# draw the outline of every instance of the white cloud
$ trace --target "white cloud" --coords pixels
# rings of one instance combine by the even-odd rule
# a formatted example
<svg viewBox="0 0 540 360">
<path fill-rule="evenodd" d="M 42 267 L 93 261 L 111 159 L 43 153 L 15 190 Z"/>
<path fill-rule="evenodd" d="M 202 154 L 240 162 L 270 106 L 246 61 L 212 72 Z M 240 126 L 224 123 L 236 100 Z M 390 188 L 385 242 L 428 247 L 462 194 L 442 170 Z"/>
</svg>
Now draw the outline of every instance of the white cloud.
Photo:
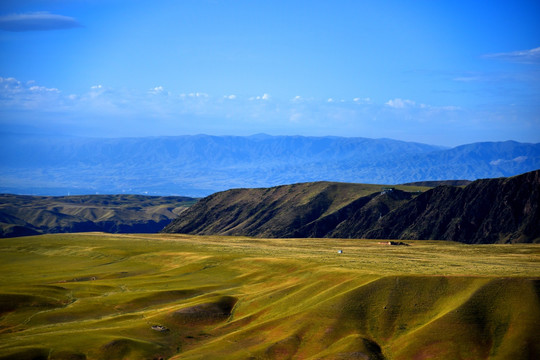
<svg viewBox="0 0 540 360">
<path fill-rule="evenodd" d="M 399 98 L 389 100 L 385 103 L 376 103 L 365 97 L 341 102 L 340 98 L 308 98 L 298 95 L 288 99 L 271 98 L 267 93 L 249 98 L 226 93 L 215 97 L 200 91 L 182 94 L 169 92 L 162 85 L 139 91 L 109 88 L 100 84 L 92 86 L 82 93 L 62 93 L 59 89 L 45 87 L 33 82 L 22 82 L 12 78 L 0 78 L 0 110 L 4 116 L 4 123 L 10 119 L 15 119 L 20 110 L 30 110 L 37 121 L 67 122 L 104 131 L 121 123 L 131 125 L 117 127 L 144 135 L 148 134 L 140 129 L 148 129 L 161 134 L 181 133 L 187 123 L 201 122 L 200 132 L 211 132 L 221 126 L 224 131 L 286 131 L 298 133 L 310 131 L 328 135 L 347 135 L 361 134 L 373 136 L 398 136 L 399 125 L 432 124 L 449 123 L 466 112 L 455 112 L 458 108 L 450 106 L 442 107 L 421 104 L 411 100 Z M 375 132 L 375 126 L 383 127 L 382 133 Z M 162 93 L 170 96 L 155 96 Z"/>
<path fill-rule="evenodd" d="M 268 100 L 270 99 L 270 95 L 266 93 L 265 93 L 261 96 L 250 97 L 249 100 Z"/>
<path fill-rule="evenodd" d="M 60 92 L 57 88 L 47 88 L 49 87 L 35 85 L 35 81 L 22 82 L 12 77 L 4 78 L 0 76 L 0 110 L 13 109 L 41 109 L 45 111 L 56 106 L 58 100 L 62 98 Z"/>
<path fill-rule="evenodd" d="M 40 93 L 59 93 L 60 91 L 56 88 L 48 88 L 44 86 L 36 86 L 34 81 L 29 81 L 24 83 L 12 77 L 6 78 L 0 77 L 0 88 L 4 95 L 19 93 L 35 94 Z"/>
<path fill-rule="evenodd" d="M 76 19 L 66 16 L 54 14 L 47 12 L 33 12 L 35 13 L 15 14 L 3 16 L 0 17 L 0 29 L 2 30 L 15 32 L 34 31 L 43 31 L 75 28 L 81 26 Z"/>
<path fill-rule="evenodd" d="M 35 92 L 61 92 L 56 88 L 47 88 L 43 86 L 33 86 L 29 88 L 30 91 Z"/>
<path fill-rule="evenodd" d="M 164 90 L 163 86 L 157 86 L 149 90 L 149 93 L 156 95 L 165 93 L 164 92 Z"/>
<path fill-rule="evenodd" d="M 384 104 L 390 107 L 398 109 L 402 109 L 408 107 L 412 107 L 416 105 L 416 102 L 406 99 L 397 98 L 395 99 L 391 99 Z"/>
<path fill-rule="evenodd" d="M 0 82 L 2 91 L 5 93 L 10 92 L 14 92 L 21 89 L 23 87 L 22 86 L 21 82 L 12 77 L 6 78 L 0 77 Z"/>
<path fill-rule="evenodd" d="M 483 57 L 489 58 L 493 58 L 500 59 L 506 61 L 522 63 L 529 64 L 540 64 L 540 47 L 531 49 L 502 53 L 487 54 Z"/>
<path fill-rule="evenodd" d="M 372 99 L 369 97 L 361 98 L 357 97 L 352 100 L 356 103 L 363 104 L 370 104 L 372 103 Z"/>
</svg>

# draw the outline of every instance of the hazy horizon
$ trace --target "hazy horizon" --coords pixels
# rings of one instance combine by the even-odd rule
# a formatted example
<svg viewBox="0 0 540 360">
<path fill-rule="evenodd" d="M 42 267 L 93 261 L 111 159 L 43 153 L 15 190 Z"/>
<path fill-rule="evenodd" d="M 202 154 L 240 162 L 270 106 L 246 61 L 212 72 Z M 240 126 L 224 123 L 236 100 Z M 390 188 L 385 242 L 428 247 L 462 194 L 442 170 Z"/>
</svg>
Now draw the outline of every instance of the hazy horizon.
<svg viewBox="0 0 540 360">
<path fill-rule="evenodd" d="M 1 2 L 0 8 L 0 124 L 3 132 L 99 137 L 127 137 L 193 135 L 198 134 L 244 136 L 253 134 L 385 138 L 451 147 L 476 142 L 512 140 L 529 143 L 540 143 L 540 24 L 540 3 L 532 1 L 475 2 L 461 1 L 370 2 L 356 1 L 166 1 L 154 2 L 115 0 L 107 1 L 23 0 Z"/>
</svg>

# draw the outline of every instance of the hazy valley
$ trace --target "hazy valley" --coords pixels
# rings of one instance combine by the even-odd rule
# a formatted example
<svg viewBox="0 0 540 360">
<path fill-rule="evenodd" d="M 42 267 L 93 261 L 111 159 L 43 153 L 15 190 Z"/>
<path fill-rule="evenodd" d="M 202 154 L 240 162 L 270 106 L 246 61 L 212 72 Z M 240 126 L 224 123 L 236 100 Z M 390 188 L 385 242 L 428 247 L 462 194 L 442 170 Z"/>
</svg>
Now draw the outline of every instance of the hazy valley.
<svg viewBox="0 0 540 360">
<path fill-rule="evenodd" d="M 4 134 L 0 146 L 2 160 L 0 164 L 0 192 L 41 195 L 129 194 L 174 195 L 199 197 L 234 188 L 268 187 L 302 182 L 327 181 L 379 184 L 399 184 L 417 181 L 438 180 L 472 180 L 516 175 L 540 168 L 540 144 L 529 144 L 510 141 L 472 144 L 450 148 L 386 139 L 330 137 L 274 136 L 263 135 L 247 136 L 193 136 L 97 139 L 92 138 L 27 136 Z"/>
</svg>

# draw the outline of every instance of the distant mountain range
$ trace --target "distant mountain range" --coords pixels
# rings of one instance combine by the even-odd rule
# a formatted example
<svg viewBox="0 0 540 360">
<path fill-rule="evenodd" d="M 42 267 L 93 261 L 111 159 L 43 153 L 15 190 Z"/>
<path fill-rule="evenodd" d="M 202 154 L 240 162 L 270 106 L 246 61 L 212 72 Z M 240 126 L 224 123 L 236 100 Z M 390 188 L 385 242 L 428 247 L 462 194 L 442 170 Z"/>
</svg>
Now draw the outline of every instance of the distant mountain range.
<svg viewBox="0 0 540 360">
<path fill-rule="evenodd" d="M 497 243 L 540 242 L 540 170 L 513 177 L 477 180 L 463 187 L 442 185 L 428 190 L 403 186 L 393 188 L 370 185 L 324 182 L 307 183 L 256 189 L 235 189 L 214 194 L 201 200 L 180 215 L 178 219 L 168 225 L 162 232 L 211 235 L 226 235 L 283 238 L 308 237 L 391 239 L 446 240 L 472 244 Z"/>
<path fill-rule="evenodd" d="M 540 168 L 540 144 L 525 144 L 512 141 L 471 144 L 450 148 L 385 139 L 253 135 L 245 137 L 199 135 L 193 136 L 102 139 L 63 137 L 51 138 L 37 136 L 2 134 L 0 145 L 0 192 L 9 193 L 45 195 L 104 194 L 138 194 L 202 196 L 233 188 L 264 187 L 302 182 L 329 181 L 381 184 L 392 184 L 436 180 L 471 180 L 515 175 Z"/>
<path fill-rule="evenodd" d="M 523 144 L 512 141 L 464 145 L 449 149 L 435 146 L 385 139 L 253 135 L 245 137 L 199 135 L 195 136 L 101 139 L 65 137 L 51 138 L 3 134 L 0 144 L 0 192 L 22 194 L 48 195 L 101 194 L 132 194 L 204 196 L 226 189 L 248 187 L 265 187 L 303 182 L 328 181 L 380 184 L 393 184 L 432 180 L 471 180 L 515 175 L 540 168 L 540 144 Z"/>
<path fill-rule="evenodd" d="M 0 194 L 0 238 L 43 234 L 48 233 L 83 232 L 96 231 L 114 233 L 155 233 L 161 230 L 189 206 L 196 202 L 196 199 L 184 197 L 162 197 L 135 195 L 96 195 L 55 197 Z"/>
</svg>

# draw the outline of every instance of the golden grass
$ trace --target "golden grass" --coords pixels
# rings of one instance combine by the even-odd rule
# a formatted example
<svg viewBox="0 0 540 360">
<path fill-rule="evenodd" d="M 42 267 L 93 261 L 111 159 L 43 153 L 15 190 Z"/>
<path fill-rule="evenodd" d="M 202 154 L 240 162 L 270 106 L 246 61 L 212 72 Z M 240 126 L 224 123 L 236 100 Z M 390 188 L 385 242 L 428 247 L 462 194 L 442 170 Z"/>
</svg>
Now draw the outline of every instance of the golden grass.
<svg viewBox="0 0 540 360">
<path fill-rule="evenodd" d="M 535 244 L 473 246 L 447 242 L 409 241 L 410 246 L 387 246 L 375 240 L 311 239 L 260 239 L 235 237 L 171 235 L 120 235 L 89 233 L 48 235 L 1 240 L 0 249 L 0 359 L 155 359 L 164 358 L 185 359 L 346 359 L 350 358 L 391 359 L 528 359 L 540 355 L 540 307 L 539 302 L 540 266 L 540 246 Z"/>
</svg>

